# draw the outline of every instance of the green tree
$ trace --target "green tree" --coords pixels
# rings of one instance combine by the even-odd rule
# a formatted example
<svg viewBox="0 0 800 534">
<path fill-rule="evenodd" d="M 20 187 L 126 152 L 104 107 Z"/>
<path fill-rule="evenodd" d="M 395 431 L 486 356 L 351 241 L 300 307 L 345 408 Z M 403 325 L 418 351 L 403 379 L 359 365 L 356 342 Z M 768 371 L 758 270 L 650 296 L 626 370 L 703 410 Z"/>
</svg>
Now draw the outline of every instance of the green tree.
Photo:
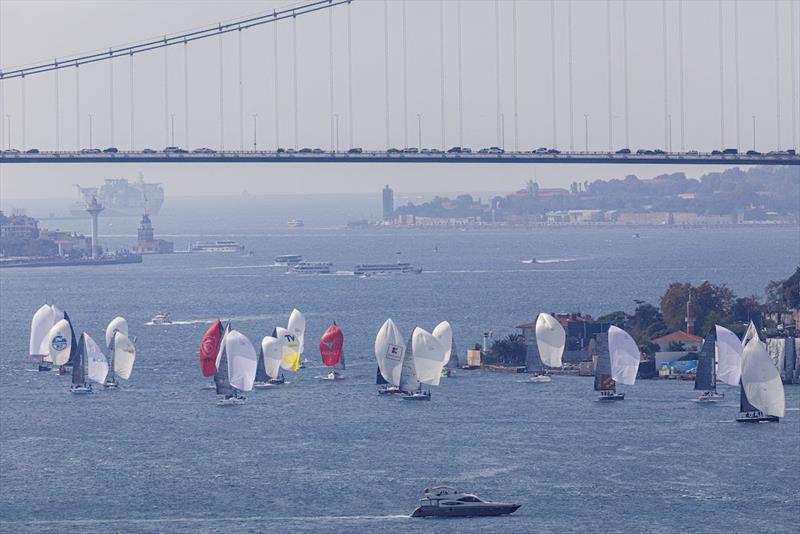
<svg viewBox="0 0 800 534">
<path fill-rule="evenodd" d="M 767 300 L 766 306 L 771 311 L 786 311 L 790 309 L 796 309 L 800 308 L 800 266 L 798 266 L 793 274 L 784 280 L 770 281 L 766 288 Z"/>
<path fill-rule="evenodd" d="M 525 364 L 526 356 L 526 346 L 522 335 L 512 333 L 504 338 L 496 340 L 492 343 L 490 360 L 500 364 L 520 366 Z"/>
</svg>

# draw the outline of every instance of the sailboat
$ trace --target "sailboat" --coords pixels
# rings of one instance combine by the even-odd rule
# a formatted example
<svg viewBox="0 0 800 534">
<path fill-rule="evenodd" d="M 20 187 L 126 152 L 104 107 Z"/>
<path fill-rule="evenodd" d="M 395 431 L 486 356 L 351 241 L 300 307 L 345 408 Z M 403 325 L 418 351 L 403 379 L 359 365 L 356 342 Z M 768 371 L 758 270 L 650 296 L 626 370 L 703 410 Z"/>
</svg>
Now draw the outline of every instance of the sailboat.
<svg viewBox="0 0 800 534">
<path fill-rule="evenodd" d="M 216 372 L 214 376 L 217 394 L 225 397 L 216 404 L 220 406 L 225 406 L 243 404 L 245 399 L 239 392 L 252 390 L 256 372 L 257 360 L 255 349 L 247 337 L 237 331 L 230 328 L 230 323 L 228 323 L 221 341 L 219 353 L 216 360 Z"/>
<path fill-rule="evenodd" d="M 38 367 L 38 371 L 50 371 L 52 362 L 49 353 L 49 345 L 50 339 L 48 335 L 53 326 L 60 320 L 64 319 L 64 312 L 54 305 L 48 304 L 43 304 L 36 312 L 33 316 L 31 322 L 31 326 L 29 348 L 29 355 L 39 360 Z"/>
<path fill-rule="evenodd" d="M 385 320 L 376 337 L 374 349 L 378 367 L 376 383 L 386 385 L 378 390 L 379 394 L 388 394 L 401 393 L 400 383 L 406 347 L 400 331 L 391 318 Z"/>
<path fill-rule="evenodd" d="M 281 384 L 285 383 L 285 378 L 281 370 L 288 370 L 296 373 L 299 368 L 300 352 L 300 345 L 298 339 L 295 334 L 288 329 L 280 327 L 276 327 L 273 332 L 273 337 L 278 339 L 281 352 L 281 361 L 276 375 L 270 375 L 270 383 L 275 384 Z"/>
<path fill-rule="evenodd" d="M 285 369 L 295 372 L 300 368 L 305 368 L 305 361 L 300 361 L 304 351 L 304 338 L 306 326 L 306 320 L 303 314 L 298 309 L 293 309 L 290 315 L 287 325 L 287 329 L 294 337 L 297 344 L 297 350 L 293 352 L 287 353 L 287 357 Z"/>
<path fill-rule="evenodd" d="M 78 350 L 78 343 L 69 315 L 64 311 L 63 318 L 56 322 L 47 334 L 48 349 L 49 357 L 53 365 L 58 367 L 60 375 L 66 374 L 66 365 L 74 361 Z"/>
<path fill-rule="evenodd" d="M 694 389 L 703 392 L 697 400 L 701 402 L 717 402 L 724 399 L 724 393 L 717 392 L 716 386 L 718 381 L 733 385 L 738 384 L 740 375 L 741 357 L 741 345 L 738 338 L 734 333 L 723 327 L 716 325 L 708 332 L 703 344 L 697 366 Z"/>
<path fill-rule="evenodd" d="M 640 353 L 638 347 L 632 337 L 625 331 L 615 326 L 610 326 L 608 333 L 608 353 L 602 351 L 598 354 L 595 372 L 595 390 L 600 392 L 599 401 L 609 401 L 624 400 L 625 394 L 616 392 L 616 383 L 618 382 L 628 385 L 634 385 L 640 359 Z"/>
<path fill-rule="evenodd" d="M 740 415 L 735 419 L 739 422 L 779 422 L 785 411 L 785 402 L 783 386 L 780 375 L 768 353 L 764 344 L 755 332 L 744 347 L 742 354 L 742 361 L 740 395 Z"/>
<path fill-rule="evenodd" d="M 199 360 L 202 377 L 212 377 L 217 373 L 216 360 L 220 351 L 221 343 L 225 330 L 220 320 L 215 320 L 205 333 L 201 341 L 199 352 Z M 215 385 L 209 385 L 202 389 L 215 389 Z"/>
<path fill-rule="evenodd" d="M 124 318 L 118 316 L 111 321 L 107 326 L 105 334 L 106 344 L 110 358 L 109 375 L 104 383 L 104 387 L 113 389 L 118 387 L 117 376 L 125 380 L 129 379 L 135 359 L 136 354 L 133 342 L 128 336 L 128 323 Z"/>
<path fill-rule="evenodd" d="M 545 313 L 540 313 L 537 318 L 535 329 L 537 352 L 531 364 L 533 374 L 529 377 L 529 381 L 536 383 L 551 383 L 551 378 L 547 372 L 547 367 L 560 368 L 566 341 L 566 334 L 563 327 L 552 315 Z"/>
<path fill-rule="evenodd" d="M 345 363 L 343 349 L 343 334 L 341 330 L 334 322 L 325 332 L 320 339 L 320 354 L 324 365 L 329 368 L 334 368 L 322 379 L 327 380 L 340 380 L 345 378 L 341 374 L 337 373 L 336 366 L 339 365 L 342 370 L 345 369 Z"/>
<path fill-rule="evenodd" d="M 432 333 L 447 349 L 445 357 L 447 362 L 442 368 L 441 373 L 441 377 L 448 377 L 452 376 L 453 372 L 458 366 L 458 358 L 451 326 L 449 322 L 444 321 L 435 327 Z"/>
<path fill-rule="evenodd" d="M 95 382 L 99 384 L 104 384 L 108 371 L 108 363 L 105 356 L 100 348 L 97 344 L 85 331 L 77 342 L 77 350 L 71 355 L 72 371 L 72 384 L 70 392 L 74 394 L 89 394 L 93 393 L 92 387 L 87 379 Z"/>
<path fill-rule="evenodd" d="M 279 377 L 281 363 L 283 360 L 283 355 L 280 341 L 274 336 L 266 336 L 262 339 L 260 352 L 258 358 L 254 388 L 264 388 L 283 383 L 284 381 L 282 376 L 277 380 L 269 377 Z"/>
<path fill-rule="evenodd" d="M 403 400 L 422 400 L 429 401 L 431 397 L 430 389 L 424 392 L 421 385 L 439 385 L 442 369 L 446 363 L 449 346 L 444 345 L 437 337 L 421 328 L 416 327 L 412 333 L 409 345 L 412 349 L 406 353 L 403 363 L 400 384 L 400 389 L 407 394 L 403 396 Z M 448 323 L 444 328 L 450 329 Z"/>
</svg>

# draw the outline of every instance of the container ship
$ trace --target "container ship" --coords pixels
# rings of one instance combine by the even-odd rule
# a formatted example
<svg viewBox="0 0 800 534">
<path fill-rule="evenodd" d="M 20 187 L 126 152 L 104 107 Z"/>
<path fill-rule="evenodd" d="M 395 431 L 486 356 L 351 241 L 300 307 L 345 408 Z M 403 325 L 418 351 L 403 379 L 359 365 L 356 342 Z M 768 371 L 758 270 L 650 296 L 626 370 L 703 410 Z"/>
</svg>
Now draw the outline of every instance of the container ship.
<svg viewBox="0 0 800 534">
<path fill-rule="evenodd" d="M 73 217 L 88 217 L 86 207 L 93 197 L 104 207 L 103 216 L 139 216 L 145 213 L 157 216 L 164 202 L 164 189 L 157 183 L 146 183 L 141 172 L 137 182 L 131 182 L 123 178 L 106 179 L 103 185 L 99 187 L 83 187 L 78 184 L 74 184 L 78 192 L 78 198 L 71 208 L 70 212 Z"/>
</svg>

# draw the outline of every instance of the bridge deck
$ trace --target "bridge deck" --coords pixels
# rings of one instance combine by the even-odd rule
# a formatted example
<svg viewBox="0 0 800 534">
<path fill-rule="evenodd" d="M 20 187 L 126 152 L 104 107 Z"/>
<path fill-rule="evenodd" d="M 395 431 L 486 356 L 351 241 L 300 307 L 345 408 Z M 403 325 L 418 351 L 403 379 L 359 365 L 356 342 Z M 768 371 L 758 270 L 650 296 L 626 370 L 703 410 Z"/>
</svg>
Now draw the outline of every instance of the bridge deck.
<svg viewBox="0 0 800 534">
<path fill-rule="evenodd" d="M 108 153 L 61 152 L 20 153 L 0 153 L 0 163 L 208 163 L 454 163 L 567 164 L 631 164 L 736 165 L 800 165 L 800 154 L 712 154 L 706 153 L 690 154 L 680 153 L 658 154 L 623 154 L 599 152 L 564 152 L 557 154 L 548 154 L 521 152 L 506 152 L 501 154 L 471 153 L 390 153 L 383 151 L 369 151 L 351 154 L 340 152 L 313 153 L 261 151 L 221 151 L 210 153 L 119 152 Z"/>
</svg>

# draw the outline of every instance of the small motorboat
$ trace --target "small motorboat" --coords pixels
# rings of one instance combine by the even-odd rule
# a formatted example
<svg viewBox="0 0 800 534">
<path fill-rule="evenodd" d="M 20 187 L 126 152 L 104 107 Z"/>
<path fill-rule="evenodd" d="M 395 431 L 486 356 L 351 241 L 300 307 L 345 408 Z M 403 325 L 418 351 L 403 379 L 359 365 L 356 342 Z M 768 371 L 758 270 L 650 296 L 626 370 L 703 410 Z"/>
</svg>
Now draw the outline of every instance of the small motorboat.
<svg viewBox="0 0 800 534">
<path fill-rule="evenodd" d="M 430 391 L 422 392 L 424 391 L 418 391 L 413 393 L 404 395 L 402 400 L 419 401 L 431 401 L 431 395 Z"/>
<path fill-rule="evenodd" d="M 528 381 L 532 383 L 550 383 L 552 380 L 550 376 L 545 374 L 536 374 L 529 376 Z"/>
<path fill-rule="evenodd" d="M 706 391 L 698 397 L 698 401 L 703 403 L 710 402 L 718 402 L 723 401 L 725 397 L 723 393 L 719 393 L 716 391 Z"/>
<path fill-rule="evenodd" d="M 619 393 L 614 390 L 601 390 L 598 400 L 603 401 L 613 401 L 624 400 L 626 394 L 622 393 Z"/>
<path fill-rule="evenodd" d="M 172 324 L 171 320 L 168 312 L 160 312 L 151 319 L 151 323 L 154 325 L 161 325 Z"/>
<path fill-rule="evenodd" d="M 277 378 L 273 378 L 269 379 L 268 384 L 273 385 L 280 385 L 285 383 L 285 378 L 283 374 L 282 374 Z"/>
<path fill-rule="evenodd" d="M 736 417 L 737 422 L 753 423 L 772 422 L 779 422 L 780 418 L 778 416 L 768 415 L 760 411 L 756 410 L 751 412 L 745 412 Z"/>
<path fill-rule="evenodd" d="M 332 371 L 323 377 L 322 378 L 323 380 L 332 381 L 338 381 L 343 380 L 346 378 L 335 370 L 332 370 Z"/>
<path fill-rule="evenodd" d="M 525 264 L 533 264 L 537 263 L 537 260 L 535 258 L 532 258 L 528 259 L 522 260 L 522 263 Z"/>
<path fill-rule="evenodd" d="M 396 394 L 403 393 L 398 386 L 389 385 L 378 389 L 378 394 L 383 395 Z"/>
<path fill-rule="evenodd" d="M 310 364 L 310 360 L 306 359 L 304 359 L 299 362 L 298 367 L 300 369 L 304 369 Z"/>
<path fill-rule="evenodd" d="M 80 385 L 73 385 L 70 389 L 70 393 L 75 394 L 84 395 L 88 394 L 92 394 L 93 392 L 91 384 L 84 384 Z"/>
<path fill-rule="evenodd" d="M 463 493 L 453 488 L 445 486 L 441 486 L 431 489 L 426 489 L 418 507 L 410 516 L 414 518 L 423 517 L 463 517 L 508 515 L 519 509 L 521 505 L 515 504 L 486 501 L 473 494 Z"/>
</svg>

